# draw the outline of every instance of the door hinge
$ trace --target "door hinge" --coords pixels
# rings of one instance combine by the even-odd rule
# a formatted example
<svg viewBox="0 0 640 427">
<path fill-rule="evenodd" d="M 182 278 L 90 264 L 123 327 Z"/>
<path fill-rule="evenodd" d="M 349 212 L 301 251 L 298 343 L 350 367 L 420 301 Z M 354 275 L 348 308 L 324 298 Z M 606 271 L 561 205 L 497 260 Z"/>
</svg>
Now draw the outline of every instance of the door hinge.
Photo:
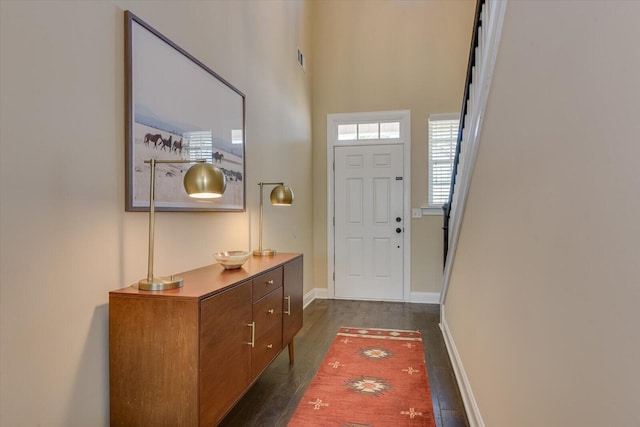
<svg viewBox="0 0 640 427">
<path fill-rule="evenodd" d="M 333 280 L 335 283 L 335 270 L 333 273 Z"/>
</svg>

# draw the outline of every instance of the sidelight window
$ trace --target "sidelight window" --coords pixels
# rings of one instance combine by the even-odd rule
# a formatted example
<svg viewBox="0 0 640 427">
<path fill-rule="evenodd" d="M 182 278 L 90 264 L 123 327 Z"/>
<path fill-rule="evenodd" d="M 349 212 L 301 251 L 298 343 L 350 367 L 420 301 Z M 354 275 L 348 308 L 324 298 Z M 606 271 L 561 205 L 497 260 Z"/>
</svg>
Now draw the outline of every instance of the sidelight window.
<svg viewBox="0 0 640 427">
<path fill-rule="evenodd" d="M 448 201 L 450 189 L 459 125 L 459 114 L 433 114 L 429 115 L 428 124 L 429 130 L 428 134 L 429 142 L 429 194 L 428 199 L 429 207 L 440 207 Z"/>
</svg>

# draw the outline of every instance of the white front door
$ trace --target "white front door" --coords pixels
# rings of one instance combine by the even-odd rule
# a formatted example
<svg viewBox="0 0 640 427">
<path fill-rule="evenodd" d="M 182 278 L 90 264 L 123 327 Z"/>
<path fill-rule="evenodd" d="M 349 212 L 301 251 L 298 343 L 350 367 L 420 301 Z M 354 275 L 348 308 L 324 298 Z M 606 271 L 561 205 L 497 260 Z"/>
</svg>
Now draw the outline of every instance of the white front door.
<svg viewBox="0 0 640 427">
<path fill-rule="evenodd" d="M 392 145 L 371 145 L 335 146 L 334 151 L 335 170 L 334 174 L 335 244 L 335 298 L 389 300 L 404 300 L 403 266 L 404 262 L 403 234 L 404 230 L 403 206 L 404 188 L 404 160 L 403 146 L 398 144 Z"/>
</svg>

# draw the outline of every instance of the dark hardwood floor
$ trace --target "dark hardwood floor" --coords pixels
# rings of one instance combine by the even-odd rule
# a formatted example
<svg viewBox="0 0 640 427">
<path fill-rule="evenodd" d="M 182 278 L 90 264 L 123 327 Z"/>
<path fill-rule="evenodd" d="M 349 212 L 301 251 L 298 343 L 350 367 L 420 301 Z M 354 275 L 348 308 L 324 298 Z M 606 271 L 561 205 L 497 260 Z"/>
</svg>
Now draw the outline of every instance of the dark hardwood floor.
<svg viewBox="0 0 640 427">
<path fill-rule="evenodd" d="M 314 300 L 304 311 L 304 326 L 294 339 L 295 351 L 295 363 L 289 366 L 288 351 L 283 351 L 227 416 L 220 425 L 236 427 L 253 426 L 269 427 L 286 426 L 335 337 L 339 327 L 343 326 L 419 330 L 422 335 L 437 427 L 466 427 L 468 423 L 439 326 L 439 306 L 426 304 L 332 300 Z"/>
</svg>

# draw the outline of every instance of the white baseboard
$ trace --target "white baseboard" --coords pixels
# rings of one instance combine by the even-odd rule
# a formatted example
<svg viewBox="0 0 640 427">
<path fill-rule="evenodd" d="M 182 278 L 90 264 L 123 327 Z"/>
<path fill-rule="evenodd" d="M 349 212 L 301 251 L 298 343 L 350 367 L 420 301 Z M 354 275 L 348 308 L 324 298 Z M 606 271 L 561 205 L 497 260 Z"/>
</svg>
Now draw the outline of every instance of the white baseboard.
<svg viewBox="0 0 640 427">
<path fill-rule="evenodd" d="M 442 331 L 447 350 L 451 361 L 468 419 L 470 427 L 484 427 L 484 423 L 478 407 L 460 357 L 445 319 L 444 314 L 444 306 L 441 306 L 441 320 L 440 327 Z"/>
<path fill-rule="evenodd" d="M 411 292 L 409 302 L 413 303 L 436 304 L 440 304 L 440 293 L 434 292 Z M 306 308 L 313 300 L 318 299 L 328 299 L 328 288 L 314 288 L 305 294 L 303 298 L 303 307 Z"/>
<path fill-rule="evenodd" d="M 307 293 L 303 296 L 303 308 L 305 308 L 312 302 L 316 299 L 327 299 L 328 291 L 326 288 L 313 288 L 312 290 Z"/>
<path fill-rule="evenodd" d="M 320 299 L 328 299 L 328 289 L 326 288 L 315 288 L 315 298 Z"/>
<path fill-rule="evenodd" d="M 436 292 L 411 292 L 410 297 L 410 302 L 415 303 L 436 304 L 440 304 L 440 293 Z"/>
</svg>

